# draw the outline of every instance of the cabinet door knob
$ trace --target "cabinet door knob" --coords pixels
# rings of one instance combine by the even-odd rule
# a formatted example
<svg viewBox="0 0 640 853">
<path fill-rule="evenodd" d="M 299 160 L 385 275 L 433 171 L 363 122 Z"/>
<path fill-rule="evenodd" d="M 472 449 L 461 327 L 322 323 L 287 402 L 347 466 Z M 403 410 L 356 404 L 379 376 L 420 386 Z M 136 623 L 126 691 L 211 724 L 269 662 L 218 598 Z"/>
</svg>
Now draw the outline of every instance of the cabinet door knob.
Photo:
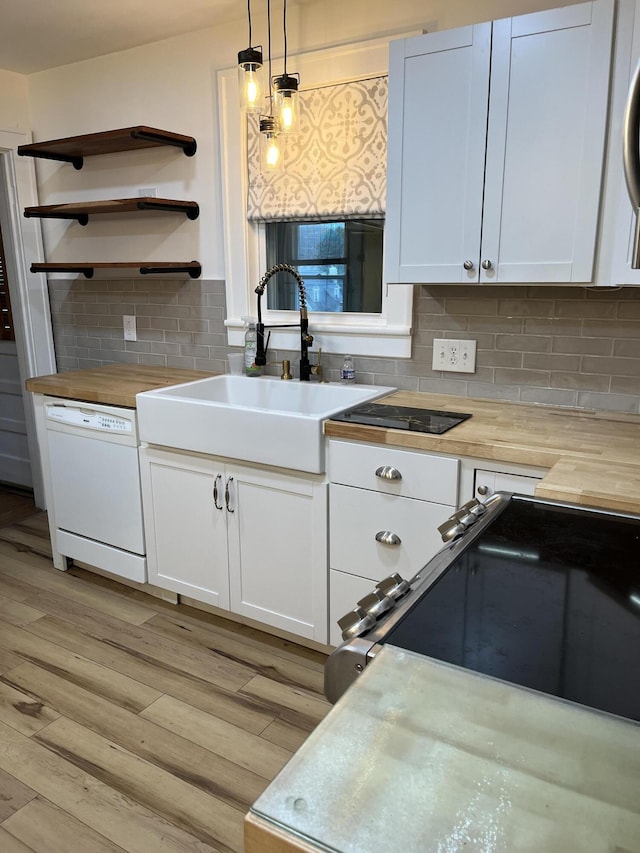
<svg viewBox="0 0 640 853">
<path fill-rule="evenodd" d="M 483 260 L 481 265 L 484 270 L 489 270 L 493 268 L 493 265 L 491 261 L 487 259 L 486 259 L 484 260 Z"/>
<path fill-rule="evenodd" d="M 477 488 L 477 492 L 482 496 L 486 496 L 489 492 L 489 487 L 485 485 L 479 485 Z"/>
<path fill-rule="evenodd" d="M 216 509 L 222 511 L 224 506 L 218 503 L 218 483 L 222 478 L 222 474 L 217 474 L 214 481 L 213 492 L 213 496 L 214 504 Z"/>
<path fill-rule="evenodd" d="M 474 269 L 474 265 L 473 261 L 469 260 L 465 260 L 463 263 L 463 266 L 465 270 L 470 271 Z"/>
<path fill-rule="evenodd" d="M 375 540 L 380 543 L 386 545 L 397 546 L 401 544 L 401 540 L 398 535 L 390 531 L 379 531 L 375 536 Z"/>
<path fill-rule="evenodd" d="M 230 506 L 230 486 L 234 479 L 233 477 L 229 477 L 226 481 L 225 486 L 225 502 L 226 508 L 229 513 L 232 513 L 236 511 Z"/>
<path fill-rule="evenodd" d="M 402 475 L 396 468 L 392 466 L 385 465 L 380 467 L 375 471 L 375 475 L 381 479 L 392 480 L 402 480 Z"/>
</svg>

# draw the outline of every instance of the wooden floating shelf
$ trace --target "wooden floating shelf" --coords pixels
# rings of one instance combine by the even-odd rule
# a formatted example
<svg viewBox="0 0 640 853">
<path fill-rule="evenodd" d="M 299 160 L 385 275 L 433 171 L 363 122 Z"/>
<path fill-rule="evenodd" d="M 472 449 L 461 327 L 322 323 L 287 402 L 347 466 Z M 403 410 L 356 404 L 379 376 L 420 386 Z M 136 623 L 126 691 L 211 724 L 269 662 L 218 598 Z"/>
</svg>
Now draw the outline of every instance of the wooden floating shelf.
<svg viewBox="0 0 640 853">
<path fill-rule="evenodd" d="M 197 152 L 196 138 L 146 126 L 135 126 L 120 129 L 70 137 L 18 146 L 18 155 L 55 160 L 71 163 L 77 170 L 82 169 L 85 156 L 89 156 L 162 146 L 179 147 L 189 158 Z"/>
<path fill-rule="evenodd" d="M 196 202 L 157 198 L 153 197 L 138 197 L 138 198 L 70 203 L 31 207 L 27 207 L 24 212 L 24 216 L 28 218 L 32 217 L 66 219 L 75 219 L 83 226 L 87 224 L 90 215 L 144 211 L 162 211 L 184 213 L 190 221 L 197 219 L 199 215 L 199 207 Z"/>
<path fill-rule="evenodd" d="M 30 268 L 32 273 L 43 272 L 58 272 L 81 273 L 87 278 L 92 278 L 95 270 L 118 269 L 137 269 L 141 275 L 187 273 L 192 279 L 201 276 L 201 265 L 198 261 L 184 262 L 151 262 L 135 261 L 128 262 L 46 263 L 33 263 Z"/>
</svg>

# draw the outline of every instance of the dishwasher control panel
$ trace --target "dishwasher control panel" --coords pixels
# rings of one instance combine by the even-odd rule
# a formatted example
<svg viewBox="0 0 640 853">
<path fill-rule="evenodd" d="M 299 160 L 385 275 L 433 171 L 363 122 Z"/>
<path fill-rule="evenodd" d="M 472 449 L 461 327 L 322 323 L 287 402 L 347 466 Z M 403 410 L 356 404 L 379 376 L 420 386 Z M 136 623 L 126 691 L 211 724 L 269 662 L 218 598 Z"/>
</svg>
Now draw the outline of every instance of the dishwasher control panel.
<svg viewBox="0 0 640 853">
<path fill-rule="evenodd" d="M 77 407 L 72 407 L 61 405 L 51 404 L 46 406 L 46 417 L 54 422 L 105 432 L 110 432 L 122 434 L 132 434 L 134 430 L 133 419 L 117 416 L 94 410 Z"/>
</svg>

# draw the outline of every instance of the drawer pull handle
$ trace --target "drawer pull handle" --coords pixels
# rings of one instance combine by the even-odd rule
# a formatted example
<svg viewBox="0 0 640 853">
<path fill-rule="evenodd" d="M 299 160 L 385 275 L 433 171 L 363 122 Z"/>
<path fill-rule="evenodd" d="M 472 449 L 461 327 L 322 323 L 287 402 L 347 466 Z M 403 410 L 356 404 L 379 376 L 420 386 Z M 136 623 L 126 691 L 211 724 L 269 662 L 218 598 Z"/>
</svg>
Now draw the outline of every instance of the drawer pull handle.
<svg viewBox="0 0 640 853">
<path fill-rule="evenodd" d="M 402 480 L 402 475 L 396 468 L 392 466 L 385 465 L 380 467 L 375 471 L 375 475 L 381 479 L 392 480 Z"/>
<path fill-rule="evenodd" d="M 375 540 L 380 543 L 385 545 L 396 546 L 400 545 L 401 541 L 400 537 L 396 534 L 390 531 L 379 531 L 375 536 Z"/>
</svg>

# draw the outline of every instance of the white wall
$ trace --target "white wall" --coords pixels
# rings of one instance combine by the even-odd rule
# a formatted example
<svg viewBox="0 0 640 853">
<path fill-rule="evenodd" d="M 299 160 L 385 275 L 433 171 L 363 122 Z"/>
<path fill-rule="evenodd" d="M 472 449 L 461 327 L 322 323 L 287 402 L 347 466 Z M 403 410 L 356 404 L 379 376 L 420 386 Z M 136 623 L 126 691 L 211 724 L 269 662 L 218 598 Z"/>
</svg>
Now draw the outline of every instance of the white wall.
<svg viewBox="0 0 640 853">
<path fill-rule="evenodd" d="M 237 51 L 247 46 L 246 23 L 203 30 L 150 45 L 30 75 L 29 93 L 34 141 L 140 124 L 145 124 L 196 136 L 199 152 L 190 160 L 170 149 L 147 152 L 130 152 L 86 159 L 84 170 L 77 172 L 69 165 L 41 161 L 37 163 L 40 203 L 137 196 L 141 187 L 156 187 L 158 196 L 197 200 L 202 211 L 195 223 L 175 214 L 140 214 L 95 218 L 84 228 L 73 222 L 47 221 L 44 225 L 46 254 L 49 261 L 108 260 L 201 260 L 205 279 L 224 278 L 224 268 L 216 87 L 216 70 L 235 65 Z M 290 9 L 288 30 L 290 53 L 419 28 L 436 29 L 563 5 L 562 0 L 426 0 L 418 4 L 413 0 L 310 0 Z M 266 45 L 265 22 L 254 14 L 254 39 Z M 281 52 L 280 16 L 274 23 L 273 56 Z M 288 70 L 296 70 L 293 57 Z M 276 61 L 274 74 L 282 67 Z"/>
<path fill-rule="evenodd" d="M 0 129 L 7 130 L 27 130 L 30 124 L 29 113 L 28 88 L 28 80 L 27 76 L 0 69 Z"/>
</svg>

